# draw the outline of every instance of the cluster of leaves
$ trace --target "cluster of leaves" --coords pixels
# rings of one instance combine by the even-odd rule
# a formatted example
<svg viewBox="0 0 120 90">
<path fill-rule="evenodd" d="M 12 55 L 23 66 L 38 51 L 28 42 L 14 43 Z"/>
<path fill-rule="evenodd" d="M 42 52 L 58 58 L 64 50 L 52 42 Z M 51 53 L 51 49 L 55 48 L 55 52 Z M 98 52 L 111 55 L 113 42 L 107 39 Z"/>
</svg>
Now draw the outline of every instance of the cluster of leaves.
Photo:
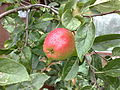
<svg viewBox="0 0 120 90">
<path fill-rule="evenodd" d="M 93 18 L 88 17 L 88 15 L 100 14 L 105 13 L 111 12 L 115 10 L 120 10 L 119 6 L 120 2 L 119 0 L 102 0 L 104 1 L 98 0 L 50 0 L 48 6 L 51 6 L 57 8 L 59 13 L 57 15 L 48 8 L 44 8 L 42 7 L 38 8 L 30 9 L 26 22 L 18 16 L 18 13 L 13 13 L 6 16 L 3 21 L 4 28 L 8 30 L 10 34 L 10 39 L 5 42 L 5 48 L 0 50 L 0 86 L 0 90 L 4 89 L 9 90 L 39 90 L 40 88 L 47 87 L 57 90 L 63 89 L 68 90 L 92 90 L 105 88 L 103 89 L 108 90 L 119 90 L 119 86 L 120 66 L 119 61 L 120 63 L 120 58 L 116 59 L 111 58 L 111 56 L 107 56 L 103 58 L 103 57 L 96 53 L 95 51 L 100 49 L 105 50 L 112 47 L 114 48 L 112 52 L 114 56 L 119 56 L 120 49 L 119 45 L 120 38 L 120 34 L 116 34 L 102 35 L 95 38 L 95 32 L 96 31 Z M 66 28 L 74 32 L 75 32 L 76 48 L 78 56 L 69 58 L 63 61 L 57 61 L 49 62 L 44 54 L 42 46 L 45 38 L 48 33 L 55 28 Z M 20 6 L 22 0 L 16 1 L 18 0 L 3 0 L 2 3 L 13 3 L 7 10 L 11 9 L 16 8 Z M 33 4 L 37 3 L 37 0 L 29 0 Z M 107 63 L 106 65 L 103 65 L 103 61 Z M 94 54 L 89 54 L 94 51 Z M 89 53 L 88 56 L 84 54 Z M 29 21 L 27 26 L 27 20 Z"/>
</svg>

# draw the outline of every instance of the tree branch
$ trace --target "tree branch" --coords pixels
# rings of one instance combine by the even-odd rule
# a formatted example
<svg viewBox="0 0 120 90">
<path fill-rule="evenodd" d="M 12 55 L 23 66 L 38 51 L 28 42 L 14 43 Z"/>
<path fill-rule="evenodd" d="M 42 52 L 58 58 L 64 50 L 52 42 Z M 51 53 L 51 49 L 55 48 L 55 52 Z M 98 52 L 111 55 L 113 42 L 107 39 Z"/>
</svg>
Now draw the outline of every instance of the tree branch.
<svg viewBox="0 0 120 90">
<path fill-rule="evenodd" d="M 97 82 L 95 71 L 96 70 L 89 62 L 86 56 L 85 57 L 86 63 L 87 63 L 93 75 L 93 79 L 95 80 L 93 80 L 95 85 L 97 86 L 98 90 L 102 90 L 101 89 L 98 83 Z"/>
<path fill-rule="evenodd" d="M 29 11 L 27 9 L 26 14 L 26 25 L 25 29 L 26 31 L 25 42 L 25 46 L 27 46 L 28 42 L 28 33 L 29 33 L 28 29 L 29 17 Z"/>
<path fill-rule="evenodd" d="M 101 14 L 89 15 L 81 15 L 84 17 L 90 18 L 98 16 L 101 16 L 114 13 L 120 13 L 120 11 L 110 11 L 112 12 L 101 13 Z"/>
<path fill-rule="evenodd" d="M 7 11 L 1 14 L 0 15 L 0 19 L 9 14 L 12 13 L 16 12 L 20 10 L 27 10 L 32 8 L 33 7 L 41 7 L 48 8 L 54 12 L 54 13 L 58 14 L 58 12 L 55 8 L 42 4 L 32 4 L 34 5 L 29 5 L 20 7 L 13 9 Z"/>
</svg>

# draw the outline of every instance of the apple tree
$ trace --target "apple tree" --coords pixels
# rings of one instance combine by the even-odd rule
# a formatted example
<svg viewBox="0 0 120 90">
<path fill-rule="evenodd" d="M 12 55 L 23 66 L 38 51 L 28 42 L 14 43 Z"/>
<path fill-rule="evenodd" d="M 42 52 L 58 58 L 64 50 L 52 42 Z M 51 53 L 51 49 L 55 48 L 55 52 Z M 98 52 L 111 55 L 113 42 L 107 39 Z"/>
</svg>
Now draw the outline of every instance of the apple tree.
<svg viewBox="0 0 120 90">
<path fill-rule="evenodd" d="M 0 0 L 0 6 L 7 4 L 8 6 L 7 8 L 3 8 L 0 10 L 5 9 L 5 11 L 0 14 L 0 22 L 7 31 L 9 32 L 10 36 L 9 40 L 5 41 L 4 48 L 0 48 L 0 90 L 47 90 L 45 89 L 52 90 L 119 90 L 120 88 L 120 28 L 119 24 L 120 16 L 119 17 L 120 9 L 120 0 Z M 56 28 L 68 30 L 69 34 L 65 32 L 59 33 L 53 35 L 54 39 L 50 39 L 48 44 L 47 42 L 47 47 L 52 43 L 53 47 L 61 46 L 61 49 L 57 50 L 56 49 L 56 53 L 64 56 L 66 58 L 62 58 L 59 55 L 54 58 L 50 59 L 44 50 L 43 50 L 45 38 Z M 76 50 L 76 55 L 72 55 L 72 50 Z M 67 40 L 67 44 L 64 48 L 63 39 L 65 44 Z M 69 36 L 71 35 L 72 39 L 70 38 L 63 38 Z M 113 15 L 115 19 L 110 19 Z M 63 36 L 58 38 L 61 34 Z M 51 36 L 47 37 L 50 38 Z"/>
</svg>

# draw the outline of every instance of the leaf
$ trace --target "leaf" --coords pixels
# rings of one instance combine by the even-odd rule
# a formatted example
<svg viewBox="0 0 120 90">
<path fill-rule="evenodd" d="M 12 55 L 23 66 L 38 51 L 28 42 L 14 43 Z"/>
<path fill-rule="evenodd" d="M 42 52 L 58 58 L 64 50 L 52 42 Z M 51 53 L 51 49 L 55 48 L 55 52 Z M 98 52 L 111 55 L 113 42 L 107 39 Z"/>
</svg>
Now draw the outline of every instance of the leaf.
<svg viewBox="0 0 120 90">
<path fill-rule="evenodd" d="M 109 34 L 107 35 L 103 35 L 96 37 L 94 43 L 93 48 L 96 50 L 100 50 L 98 51 L 102 50 L 106 51 L 108 49 L 114 47 L 119 47 L 120 45 L 119 41 L 120 43 L 120 34 Z"/>
<path fill-rule="evenodd" d="M 115 59 L 109 62 L 108 63 L 105 67 L 104 67 L 102 72 L 109 76 L 115 77 L 119 77 L 120 75 L 120 59 L 118 58 L 119 59 Z"/>
<path fill-rule="evenodd" d="M 97 55 L 93 54 L 92 57 L 91 65 L 93 66 L 98 70 L 102 70 L 102 63 L 101 58 Z"/>
<path fill-rule="evenodd" d="M 76 44 L 76 48 L 78 56 L 81 62 L 82 62 L 83 56 L 89 51 L 93 44 L 95 36 L 95 27 L 93 23 L 91 22 L 87 24 L 85 24 L 78 29 L 75 36 Z"/>
<path fill-rule="evenodd" d="M 120 47 L 115 47 L 112 51 L 112 55 L 115 56 L 120 56 Z"/>
<path fill-rule="evenodd" d="M 34 70 L 37 66 L 39 62 L 39 56 L 32 54 L 32 69 Z M 40 56 L 40 58 L 41 58 L 41 57 Z"/>
<path fill-rule="evenodd" d="M 62 71 L 62 79 L 66 80 L 67 81 L 73 79 L 77 74 L 79 69 L 78 60 L 69 60 L 71 61 L 68 60 L 65 64 Z"/>
<path fill-rule="evenodd" d="M 95 0 L 97 1 L 93 4 L 95 5 L 106 2 L 111 1 L 109 0 Z"/>
<path fill-rule="evenodd" d="M 18 44 L 16 43 L 22 41 L 21 38 L 23 37 L 24 33 L 24 31 L 22 27 L 17 27 L 16 29 L 15 27 L 15 31 L 14 29 L 12 36 L 11 34 L 12 38 L 11 36 L 11 40 L 7 40 L 9 41 L 5 44 L 9 44 L 5 46 L 7 46 L 7 48 L 11 48 L 12 46 L 12 48 L 16 46 L 14 45 Z"/>
<path fill-rule="evenodd" d="M 14 84 L 16 85 L 10 85 L 6 87 L 6 90 L 17 90 L 18 88 L 18 84 Z"/>
<path fill-rule="evenodd" d="M 69 9 L 69 10 L 74 8 L 77 2 L 77 0 L 69 0 L 66 4 L 64 10 L 65 11 Z"/>
<path fill-rule="evenodd" d="M 41 36 L 39 32 L 30 32 L 29 35 L 29 39 L 35 42 L 35 41 L 39 41 L 40 37 Z"/>
<path fill-rule="evenodd" d="M 104 1 L 102 0 L 102 2 L 100 1 L 101 2 L 97 2 L 89 8 L 92 10 L 97 10 L 97 11 L 102 13 L 116 11 L 114 10 L 119 10 L 120 9 L 119 4 L 120 6 L 120 1 L 118 0 L 106 0 Z"/>
<path fill-rule="evenodd" d="M 87 0 L 89 1 L 85 4 L 90 5 L 91 5 L 95 3 L 97 1 L 95 0 Z"/>
<path fill-rule="evenodd" d="M 45 81 L 48 80 L 49 76 L 45 75 L 47 74 L 41 73 L 35 73 L 30 75 L 31 81 L 23 82 L 19 84 L 18 83 L 17 90 L 38 90 L 43 86 Z M 9 88 L 7 89 L 9 90 Z M 12 89 L 12 88 L 11 87 L 11 89 Z M 15 90 L 16 90 L 16 89 L 15 88 Z"/>
<path fill-rule="evenodd" d="M 45 74 L 39 73 L 35 73 L 30 75 L 32 79 L 32 86 L 33 86 L 35 90 L 39 90 L 44 84 L 45 81 L 49 79 L 49 78 L 50 77 Z"/>
<path fill-rule="evenodd" d="M 35 28 L 37 29 L 41 29 L 46 30 L 48 26 L 50 23 L 50 21 L 44 21 L 38 20 L 35 24 Z"/>
<path fill-rule="evenodd" d="M 75 30 L 80 26 L 81 22 L 76 18 L 72 16 L 72 12 L 70 10 L 66 10 L 63 14 L 61 19 L 62 21 L 63 26 L 68 29 L 71 30 Z"/>
<path fill-rule="evenodd" d="M 97 43 L 107 41 L 118 39 L 120 39 L 120 34 L 106 34 L 108 35 L 103 35 L 96 37 L 94 43 Z"/>
<path fill-rule="evenodd" d="M 25 82 L 19 83 L 19 85 L 16 90 L 34 90 L 34 88 L 31 83 L 33 81 L 29 82 Z"/>
<path fill-rule="evenodd" d="M 120 81 L 118 77 L 115 77 L 107 76 L 104 74 L 99 74 L 98 77 L 103 80 L 106 84 L 107 86 L 107 84 L 110 85 L 115 88 L 118 88 Z M 105 87 L 106 87 L 106 86 L 105 85 Z"/>
<path fill-rule="evenodd" d="M 3 22 L 4 24 L 4 28 L 10 33 L 12 33 L 14 31 L 15 27 L 15 20 L 12 18 L 7 16 L 5 20 Z"/>
<path fill-rule="evenodd" d="M 46 67 L 46 63 L 42 61 L 39 61 L 39 62 L 36 68 L 34 69 L 37 70 L 41 70 L 45 68 Z"/>
<path fill-rule="evenodd" d="M 88 74 L 89 67 L 86 66 L 86 62 L 83 62 L 79 67 L 79 72 L 83 74 L 85 76 L 89 75 Z"/>
<path fill-rule="evenodd" d="M 4 58 L 0 58 L 0 85 L 2 86 L 12 84 L 22 82 L 31 80 L 30 79 L 30 78 L 27 72 L 25 67 L 22 65 L 18 63 L 11 59 Z"/>
<path fill-rule="evenodd" d="M 36 0 L 30 0 L 32 4 L 37 4 L 38 1 Z"/>
<path fill-rule="evenodd" d="M 42 48 L 33 48 L 32 51 L 34 54 L 42 56 L 46 56 L 45 55 Z"/>
<path fill-rule="evenodd" d="M 3 0 L 4 2 L 9 3 L 15 3 L 15 0 Z"/>
<path fill-rule="evenodd" d="M 85 9 L 85 7 L 89 7 L 90 5 L 94 4 L 96 0 L 82 0 L 78 2 L 81 3 L 81 2 L 84 3 L 83 9 Z"/>
<path fill-rule="evenodd" d="M 41 20 L 46 21 L 53 20 L 55 18 L 51 15 L 53 14 L 47 13 L 43 14 L 40 18 Z"/>
<path fill-rule="evenodd" d="M 41 45 L 42 44 L 43 45 L 45 39 L 48 34 L 47 32 L 46 34 L 44 34 L 41 36 L 39 41 Z"/>
<path fill-rule="evenodd" d="M 100 51 L 108 51 L 112 49 L 113 47 L 118 46 L 120 46 L 120 45 L 118 45 L 119 43 L 117 42 L 120 42 L 120 40 L 112 40 L 108 42 L 102 42 L 98 44 L 94 44 L 93 47 L 95 50 Z"/>
<path fill-rule="evenodd" d="M 13 51 L 12 49 L 0 49 L 0 55 L 4 55 L 3 54 L 7 55 Z"/>
<path fill-rule="evenodd" d="M 59 13 L 60 18 L 64 12 L 65 4 L 61 4 L 61 6 L 60 6 L 58 11 Z"/>
<path fill-rule="evenodd" d="M 22 51 L 23 51 L 23 53 L 26 59 L 29 60 L 31 59 L 31 51 L 29 47 L 25 46 Z"/>
<path fill-rule="evenodd" d="M 86 86 L 80 89 L 81 90 L 94 90 L 92 86 Z"/>
<path fill-rule="evenodd" d="M 49 5 L 49 6 L 54 7 L 54 6 L 58 6 L 60 5 L 56 2 L 51 2 Z"/>
</svg>

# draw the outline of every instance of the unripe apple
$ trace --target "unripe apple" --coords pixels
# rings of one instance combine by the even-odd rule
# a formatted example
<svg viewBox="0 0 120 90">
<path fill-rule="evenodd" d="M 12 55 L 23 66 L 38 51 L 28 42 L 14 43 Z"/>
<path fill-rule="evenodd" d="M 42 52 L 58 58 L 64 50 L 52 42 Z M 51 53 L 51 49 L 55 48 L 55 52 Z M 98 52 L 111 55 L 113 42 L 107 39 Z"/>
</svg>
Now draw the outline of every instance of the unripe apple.
<svg viewBox="0 0 120 90">
<path fill-rule="evenodd" d="M 64 28 L 57 28 L 53 30 L 47 35 L 47 37 L 45 39 L 43 46 L 43 50 L 46 55 L 48 59 L 53 60 L 64 60 L 72 56 L 76 53 L 75 45 L 75 41 L 74 36 L 71 31 L 68 30 Z"/>
</svg>

